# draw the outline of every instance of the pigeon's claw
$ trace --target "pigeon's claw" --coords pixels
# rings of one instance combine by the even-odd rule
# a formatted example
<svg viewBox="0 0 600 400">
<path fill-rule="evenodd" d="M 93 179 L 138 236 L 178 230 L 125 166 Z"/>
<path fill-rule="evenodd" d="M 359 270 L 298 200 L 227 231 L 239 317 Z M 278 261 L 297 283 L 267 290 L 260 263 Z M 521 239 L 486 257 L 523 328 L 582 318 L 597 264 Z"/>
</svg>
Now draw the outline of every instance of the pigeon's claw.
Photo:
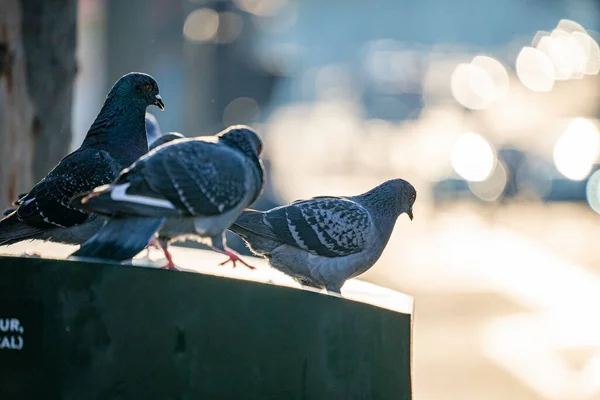
<svg viewBox="0 0 600 400">
<path fill-rule="evenodd" d="M 167 264 L 164 265 L 159 268 L 161 269 L 165 269 L 169 270 L 180 271 L 180 270 L 172 261 L 168 261 Z"/>
<path fill-rule="evenodd" d="M 161 248 L 154 237 L 151 240 L 145 248 L 146 252 L 146 257 L 149 258 L 150 258 L 150 248 L 162 249 Z"/>
<path fill-rule="evenodd" d="M 161 243 L 161 241 L 156 242 L 153 238 L 150 243 L 156 245 L 158 244 L 158 247 L 163 250 L 164 255 L 167 260 L 167 264 L 166 264 L 159 268 L 163 269 L 174 270 L 179 271 L 179 269 L 175 264 L 172 258 L 172 256 L 168 250 L 167 245 L 166 243 Z"/>
<path fill-rule="evenodd" d="M 226 249 L 222 252 L 230 258 L 226 260 L 217 265 L 222 266 L 232 261 L 234 269 L 236 267 L 236 263 L 239 262 L 243 265 L 252 270 L 256 269 L 257 268 L 249 264 L 242 260 L 240 256 L 234 252 Z"/>
</svg>

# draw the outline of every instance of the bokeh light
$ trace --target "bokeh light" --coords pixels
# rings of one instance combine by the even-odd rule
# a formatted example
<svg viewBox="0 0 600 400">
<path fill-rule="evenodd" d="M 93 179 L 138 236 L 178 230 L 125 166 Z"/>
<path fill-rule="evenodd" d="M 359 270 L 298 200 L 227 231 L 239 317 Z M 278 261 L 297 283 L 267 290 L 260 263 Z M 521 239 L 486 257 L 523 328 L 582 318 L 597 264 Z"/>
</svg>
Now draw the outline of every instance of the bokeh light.
<svg viewBox="0 0 600 400">
<path fill-rule="evenodd" d="M 486 72 L 494 84 L 494 88 L 493 93 L 486 96 L 493 96 L 494 101 L 500 100 L 504 98 L 508 95 L 510 87 L 509 77 L 505 67 L 503 66 L 501 62 L 492 57 L 479 55 L 474 58 L 471 64 Z"/>
<path fill-rule="evenodd" d="M 577 118 L 570 122 L 565 131 L 558 140 L 555 145 L 553 153 L 554 162 L 558 171 L 566 177 L 573 180 L 583 180 L 589 173 L 600 152 L 600 135 L 595 125 L 589 120 L 582 118 Z"/>
<path fill-rule="evenodd" d="M 599 73 L 600 69 L 600 48 L 597 42 L 586 33 L 574 32 L 572 35 L 574 39 L 578 42 L 584 52 L 586 60 L 584 68 L 584 73 L 587 75 L 595 75 Z"/>
<path fill-rule="evenodd" d="M 555 73 L 554 66 L 550 58 L 542 51 L 532 47 L 524 47 L 516 58 L 516 69 L 517 75 L 524 86 L 536 92 L 548 92 L 552 90 L 555 82 Z"/>
<path fill-rule="evenodd" d="M 475 133 L 469 132 L 460 136 L 452 148 L 451 159 L 452 165 L 456 173 L 466 180 L 476 182 L 485 180 L 492 172 L 496 163 L 496 155 L 492 145 L 481 136 Z"/>
<path fill-rule="evenodd" d="M 240 9 L 257 16 L 269 17 L 277 14 L 280 9 L 286 5 L 287 1 L 285 0 L 234 0 L 234 2 Z"/>
<path fill-rule="evenodd" d="M 289 31 L 296 22 L 298 17 L 298 3 L 286 2 L 285 5 L 277 10 L 276 17 L 268 16 L 253 15 L 252 19 L 254 23 L 259 29 L 268 34 L 277 35 Z"/>
<path fill-rule="evenodd" d="M 479 181 L 469 181 L 469 187 L 473 193 L 482 200 L 491 202 L 497 200 L 503 192 L 507 183 L 507 176 L 506 169 L 502 162 L 497 162 L 493 171 L 485 180 Z"/>
<path fill-rule="evenodd" d="M 224 126 L 228 126 L 238 124 L 249 124 L 256 121 L 260 115 L 260 110 L 258 104 L 254 99 L 246 97 L 240 97 L 231 101 L 225 108 L 223 114 L 223 122 Z"/>
<path fill-rule="evenodd" d="M 240 16 L 233 12 L 223 12 L 218 14 L 218 27 L 217 32 L 214 38 L 214 41 L 221 44 L 225 44 L 230 43 L 236 40 L 241 32 L 243 27 L 243 22 Z"/>
<path fill-rule="evenodd" d="M 212 40 L 217 34 L 219 27 L 219 16 L 217 12 L 209 8 L 201 8 L 193 11 L 188 15 L 184 22 L 183 31 L 185 38 L 193 42 L 204 42 Z"/>
<path fill-rule="evenodd" d="M 463 106 L 474 110 L 487 108 L 495 97 L 495 86 L 493 80 L 483 69 L 476 65 L 463 63 L 458 65 L 451 76 L 451 88 L 454 98 Z"/>
<path fill-rule="evenodd" d="M 548 36 L 541 37 L 537 47 L 538 50 L 542 51 L 548 56 L 552 63 L 554 68 L 555 74 L 554 78 L 557 80 L 566 80 L 583 76 L 587 62 L 586 56 L 584 50 L 577 40 L 570 34 L 564 31 L 556 29 Z"/>
</svg>

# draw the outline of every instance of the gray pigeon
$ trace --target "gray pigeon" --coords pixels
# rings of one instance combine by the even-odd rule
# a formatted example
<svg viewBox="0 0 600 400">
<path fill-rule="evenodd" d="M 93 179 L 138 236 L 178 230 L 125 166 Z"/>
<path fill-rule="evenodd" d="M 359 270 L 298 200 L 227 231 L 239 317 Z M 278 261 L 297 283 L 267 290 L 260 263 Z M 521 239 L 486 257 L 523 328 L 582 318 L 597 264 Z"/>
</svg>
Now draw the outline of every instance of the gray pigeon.
<svg viewBox="0 0 600 400">
<path fill-rule="evenodd" d="M 141 73 L 130 73 L 120 78 L 110 91 L 99 114 L 89 130 L 81 146 L 75 151 L 66 156 L 28 193 L 15 202 L 17 208 L 0 221 L 0 245 L 9 245 L 23 240 L 34 239 L 48 240 L 70 244 L 80 244 L 94 235 L 104 222 L 103 218 L 82 212 L 70 206 L 69 201 L 74 195 L 91 190 L 97 186 L 111 182 L 118 176 L 119 172 L 148 151 L 144 118 L 147 106 L 155 105 L 164 110 L 164 105 L 159 93 L 158 83 L 151 76 Z"/>
<path fill-rule="evenodd" d="M 156 118 L 152 113 L 146 112 L 145 117 L 146 132 L 147 136 L 148 147 L 150 147 L 155 140 L 162 136 L 162 132 L 159 124 Z"/>
<path fill-rule="evenodd" d="M 109 217 L 107 224 L 71 256 L 100 258 L 121 261 L 132 258 L 149 244 L 157 230 L 159 242 L 169 263 L 162 268 L 176 269 L 167 248 L 171 241 L 188 238 L 207 238 L 212 249 L 230 257 L 223 264 L 230 261 L 245 264 L 238 255 L 225 246 L 224 232 L 246 207 L 253 203 L 262 191 L 264 170 L 260 157 L 263 142 L 251 128 L 244 126 L 233 126 L 215 136 L 178 139 L 157 147 L 121 173 L 118 179 L 110 185 L 101 186 L 86 196 L 78 196 L 73 199 L 72 206 Z"/>
<path fill-rule="evenodd" d="M 184 137 L 183 135 L 176 133 L 177 137 L 168 136 L 167 138 L 159 142 L 159 144 L 154 144 L 158 138 L 163 135 L 161 131 L 160 126 L 156 118 L 152 113 L 146 112 L 145 117 L 146 132 L 147 136 L 148 145 L 150 150 L 157 146 L 175 138 L 180 138 Z M 2 217 L 7 216 L 11 213 L 17 209 L 15 208 L 9 207 L 2 212 Z M 24 197 L 29 193 L 25 193 L 17 196 L 18 200 Z M 17 199 L 13 204 L 13 205 L 18 203 Z"/>
<path fill-rule="evenodd" d="M 394 179 L 386 182 L 361 195 L 349 197 L 322 196 L 299 201 L 264 212 L 252 210 L 245 210 L 229 229 L 243 238 L 253 252 L 268 259 L 271 266 L 289 275 L 301 284 L 321 289 L 326 288 L 328 292 L 339 293 L 345 281 L 367 271 L 380 257 L 388 241 L 398 217 L 406 212 L 412 221 L 412 208 L 416 198 L 416 191 L 410 183 L 401 179 Z"/>
</svg>

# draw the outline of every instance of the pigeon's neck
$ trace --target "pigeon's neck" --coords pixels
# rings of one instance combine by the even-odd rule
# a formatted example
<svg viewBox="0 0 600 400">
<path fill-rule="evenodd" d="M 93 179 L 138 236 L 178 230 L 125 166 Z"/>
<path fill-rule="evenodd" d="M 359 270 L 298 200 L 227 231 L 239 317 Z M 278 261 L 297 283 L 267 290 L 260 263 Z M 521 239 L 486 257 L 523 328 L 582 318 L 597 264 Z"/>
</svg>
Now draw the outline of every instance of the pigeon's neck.
<svg viewBox="0 0 600 400">
<path fill-rule="evenodd" d="M 244 150 L 236 143 L 230 140 L 226 137 L 220 136 L 219 140 L 227 145 L 231 148 L 240 153 L 247 159 L 250 161 L 255 168 L 257 183 L 261 190 L 257 192 L 256 197 L 252 200 L 252 204 L 256 200 L 262 191 L 264 184 L 264 177 L 265 173 L 264 166 L 260 158 L 255 154 Z"/>
<path fill-rule="evenodd" d="M 265 174 L 264 167 L 261 161 L 257 159 L 252 159 L 252 162 L 255 167 L 255 176 L 257 184 L 258 189 L 255 194 L 255 195 L 250 203 L 251 204 L 255 202 L 261 194 L 264 187 L 264 180 Z"/>
<path fill-rule="evenodd" d="M 83 142 L 82 147 L 92 147 L 107 151 L 122 164 L 127 166 L 144 154 L 148 152 L 148 143 L 146 135 L 145 116 L 146 106 L 143 102 L 131 101 L 124 101 L 115 95 L 109 95 L 96 119 L 90 128 Z"/>
<path fill-rule="evenodd" d="M 389 235 L 393 229 L 396 221 L 401 212 L 396 193 L 386 187 L 379 186 L 361 195 L 353 197 L 352 199 L 362 205 L 368 210 L 381 233 L 385 235 Z"/>
</svg>

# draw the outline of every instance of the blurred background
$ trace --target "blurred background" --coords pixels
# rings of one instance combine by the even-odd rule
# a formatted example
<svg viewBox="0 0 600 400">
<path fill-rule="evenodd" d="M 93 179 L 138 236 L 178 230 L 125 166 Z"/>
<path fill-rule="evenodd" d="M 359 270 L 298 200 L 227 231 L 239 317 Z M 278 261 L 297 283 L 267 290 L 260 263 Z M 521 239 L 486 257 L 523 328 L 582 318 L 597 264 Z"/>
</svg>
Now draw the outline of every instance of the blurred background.
<svg viewBox="0 0 600 400">
<path fill-rule="evenodd" d="M 156 77 L 167 110 L 148 109 L 157 116 L 163 131 L 178 131 L 190 136 L 214 133 L 231 124 L 242 123 L 253 126 L 264 136 L 269 185 L 255 207 L 263 209 L 313 195 L 361 193 L 391 177 L 408 179 L 418 190 L 414 222 L 402 216 L 380 261 L 362 279 L 415 296 L 414 349 L 415 400 L 545 399 L 562 400 L 600 399 L 600 246 L 594 244 L 600 234 L 600 123 L 599 40 L 600 4 L 593 0 L 379 0 L 375 1 L 317 0 L 79 0 L 77 4 L 76 61 L 70 149 L 65 141 L 59 145 L 63 155 L 80 144 L 112 84 L 127 71 L 144 71 Z M 244 245 L 231 236 L 228 243 L 242 252 Z"/>
</svg>

